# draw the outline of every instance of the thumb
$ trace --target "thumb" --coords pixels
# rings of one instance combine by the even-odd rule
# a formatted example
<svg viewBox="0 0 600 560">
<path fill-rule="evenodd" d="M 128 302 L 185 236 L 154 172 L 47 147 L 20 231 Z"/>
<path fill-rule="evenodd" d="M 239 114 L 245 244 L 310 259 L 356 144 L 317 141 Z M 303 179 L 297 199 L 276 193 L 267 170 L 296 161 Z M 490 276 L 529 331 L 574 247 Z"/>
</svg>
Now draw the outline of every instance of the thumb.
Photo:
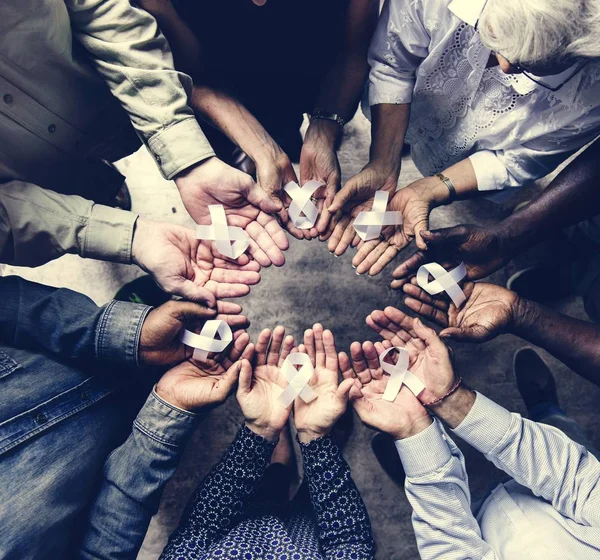
<svg viewBox="0 0 600 560">
<path fill-rule="evenodd" d="M 426 346 L 430 347 L 434 349 L 439 349 L 442 347 L 446 348 L 444 344 L 440 339 L 437 334 L 433 329 L 427 327 L 422 323 L 420 319 L 416 318 L 413 321 L 413 329 L 418 338 L 424 342 Z"/>
<path fill-rule="evenodd" d="M 348 401 L 351 389 L 356 386 L 355 380 L 353 377 L 348 379 L 344 379 L 339 385 L 336 391 L 336 396 L 346 402 Z"/>
<path fill-rule="evenodd" d="M 243 359 L 237 364 L 241 364 L 240 367 L 238 382 L 238 388 L 237 392 L 238 396 L 246 394 L 250 392 L 252 380 L 253 371 L 250 363 L 248 359 Z"/>
<path fill-rule="evenodd" d="M 182 297 L 187 300 L 198 303 L 203 302 L 209 307 L 212 308 L 216 306 L 216 297 L 211 291 L 203 287 L 198 286 L 188 279 L 182 279 L 172 289 L 173 293 Z"/>
<path fill-rule="evenodd" d="M 252 181 L 253 185 L 247 192 L 247 200 L 253 205 L 257 207 L 264 212 L 270 214 L 277 213 L 283 210 L 283 204 L 281 200 L 275 192 L 268 193 L 256 183 Z"/>
<path fill-rule="evenodd" d="M 415 239 L 417 247 L 421 250 L 427 250 L 428 248 L 427 243 L 422 236 L 423 232 L 428 230 L 429 226 L 429 216 L 427 211 L 424 216 L 419 217 L 418 221 L 414 224 L 414 231 Z"/>
<path fill-rule="evenodd" d="M 236 362 L 230 366 L 218 383 L 217 393 L 220 401 L 224 402 L 229 394 L 232 392 L 238 380 L 243 364 L 243 360 Z"/>
<path fill-rule="evenodd" d="M 334 197 L 331 203 L 328 208 L 328 212 L 332 213 L 336 212 L 340 210 L 349 202 L 354 199 L 357 193 L 357 190 L 354 183 L 348 182 Z"/>
<path fill-rule="evenodd" d="M 458 341 L 472 341 L 476 338 L 469 334 L 469 332 L 463 329 L 455 327 L 450 327 L 443 329 L 440 333 L 440 338 L 445 339 L 452 339 Z"/>
<path fill-rule="evenodd" d="M 206 306 L 190 301 L 172 301 L 167 304 L 171 306 L 171 315 L 180 322 L 184 324 L 197 320 L 203 321 L 212 318 L 216 315 L 217 311 L 216 309 L 208 308 Z"/>
<path fill-rule="evenodd" d="M 465 227 L 461 225 L 462 226 L 457 226 L 430 231 L 426 230 L 421 232 L 421 236 L 428 245 L 438 245 L 438 246 L 451 243 L 459 244 L 465 241 L 468 233 Z"/>
</svg>

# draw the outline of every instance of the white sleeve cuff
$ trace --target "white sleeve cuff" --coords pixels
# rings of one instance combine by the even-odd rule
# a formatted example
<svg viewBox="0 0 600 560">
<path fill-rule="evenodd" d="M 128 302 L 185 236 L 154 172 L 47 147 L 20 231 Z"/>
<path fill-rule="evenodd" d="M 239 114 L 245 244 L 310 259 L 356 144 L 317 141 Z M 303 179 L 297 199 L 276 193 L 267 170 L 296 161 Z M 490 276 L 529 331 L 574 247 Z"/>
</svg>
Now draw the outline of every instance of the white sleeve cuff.
<svg viewBox="0 0 600 560">
<path fill-rule="evenodd" d="M 475 153 L 469 157 L 474 169 L 477 181 L 477 187 L 479 191 L 483 191 L 500 190 L 510 186 L 509 174 L 507 170 L 497 157 L 493 151 L 487 150 L 483 150 Z"/>
</svg>

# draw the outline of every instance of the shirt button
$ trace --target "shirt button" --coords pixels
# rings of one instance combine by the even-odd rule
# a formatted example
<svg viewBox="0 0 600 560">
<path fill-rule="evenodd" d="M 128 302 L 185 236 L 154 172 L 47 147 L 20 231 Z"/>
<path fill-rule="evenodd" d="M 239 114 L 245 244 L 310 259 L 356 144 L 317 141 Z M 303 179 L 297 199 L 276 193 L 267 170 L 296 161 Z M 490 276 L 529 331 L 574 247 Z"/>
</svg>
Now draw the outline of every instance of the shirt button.
<svg viewBox="0 0 600 560">
<path fill-rule="evenodd" d="M 56 126 L 55 124 L 51 124 L 50 126 L 49 124 L 48 131 L 50 133 L 54 133 L 56 130 Z"/>
<path fill-rule="evenodd" d="M 160 164 L 161 163 L 161 159 L 159 155 L 157 155 L 155 156 L 156 162 Z"/>
<path fill-rule="evenodd" d="M 86 400 L 89 399 L 90 394 L 86 391 L 82 391 L 80 395 L 80 397 L 82 400 Z"/>
<path fill-rule="evenodd" d="M 35 417 L 35 421 L 39 424 L 43 424 L 46 423 L 48 419 L 46 415 L 42 413 L 40 413 Z"/>
<path fill-rule="evenodd" d="M 3 99 L 6 104 L 10 104 L 13 102 L 13 98 L 11 94 L 5 94 L 3 97 Z"/>
</svg>

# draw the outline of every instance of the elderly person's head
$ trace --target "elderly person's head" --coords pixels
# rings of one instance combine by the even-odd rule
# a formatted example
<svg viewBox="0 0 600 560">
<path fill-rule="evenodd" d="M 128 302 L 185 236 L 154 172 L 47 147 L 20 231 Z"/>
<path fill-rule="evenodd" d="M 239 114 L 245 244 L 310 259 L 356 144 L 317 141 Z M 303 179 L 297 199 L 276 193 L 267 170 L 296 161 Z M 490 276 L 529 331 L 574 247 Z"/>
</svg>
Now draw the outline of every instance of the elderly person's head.
<svg viewBox="0 0 600 560">
<path fill-rule="evenodd" d="M 496 54 L 502 70 L 508 73 L 526 70 L 541 76 L 560 73 L 576 62 L 582 60 L 600 57 L 600 0 L 488 0 L 483 9 L 478 24 L 478 28 L 482 42 Z"/>
</svg>

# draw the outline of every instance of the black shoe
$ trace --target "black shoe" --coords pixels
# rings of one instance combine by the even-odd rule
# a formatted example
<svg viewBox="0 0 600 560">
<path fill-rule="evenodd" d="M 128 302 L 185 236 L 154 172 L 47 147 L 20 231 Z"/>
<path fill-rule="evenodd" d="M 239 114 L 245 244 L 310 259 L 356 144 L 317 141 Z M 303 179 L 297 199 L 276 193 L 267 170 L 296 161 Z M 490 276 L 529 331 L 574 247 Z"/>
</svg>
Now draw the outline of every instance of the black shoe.
<svg viewBox="0 0 600 560">
<path fill-rule="evenodd" d="M 514 368 L 517 386 L 528 411 L 531 412 L 532 408 L 541 403 L 546 403 L 558 405 L 558 399 L 555 381 L 551 371 L 544 361 L 534 349 L 530 348 L 522 348 L 515 353 L 514 360 Z"/>
<path fill-rule="evenodd" d="M 168 301 L 172 298 L 171 295 L 163 291 L 153 280 L 149 275 L 145 275 L 125 285 L 119 290 L 114 299 L 121 301 L 137 303 L 157 307 Z"/>
<path fill-rule="evenodd" d="M 506 286 L 510 290 L 515 292 L 520 296 L 529 300 L 541 303 L 557 300 L 566 297 L 574 292 L 569 272 L 565 269 L 550 267 L 538 266 L 524 269 L 517 272 L 510 277 Z"/>
<path fill-rule="evenodd" d="M 399 486 L 404 486 L 405 474 L 400 458 L 394 444 L 393 438 L 387 434 L 383 433 L 377 433 L 371 440 L 371 447 L 379 463 L 388 476 Z"/>
</svg>

